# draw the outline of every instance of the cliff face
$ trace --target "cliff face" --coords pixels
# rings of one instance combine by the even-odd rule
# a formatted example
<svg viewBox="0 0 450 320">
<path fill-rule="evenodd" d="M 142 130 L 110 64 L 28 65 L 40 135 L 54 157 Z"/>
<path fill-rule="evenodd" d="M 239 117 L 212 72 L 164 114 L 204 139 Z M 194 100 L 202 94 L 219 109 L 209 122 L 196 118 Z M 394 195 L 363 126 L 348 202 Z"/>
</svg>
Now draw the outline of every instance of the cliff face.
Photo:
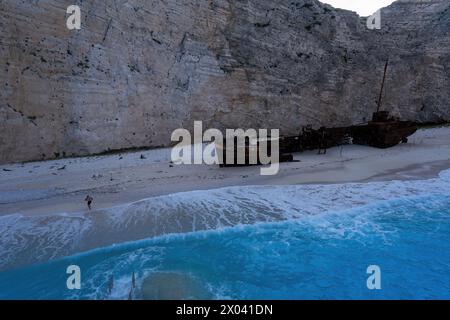
<svg viewBox="0 0 450 320">
<path fill-rule="evenodd" d="M 334 9 L 315 0 L 108 0 L 102 1 L 48 0 L 32 1 L 2 0 L 0 7 L 0 162 L 46 159 L 58 156 L 84 155 L 125 148 L 168 145 L 172 131 L 178 128 L 191 128 L 194 120 L 203 120 L 205 126 L 217 128 L 279 128 L 283 134 L 295 134 L 305 125 L 341 126 L 366 121 L 375 109 L 385 59 L 389 56 L 391 61 L 384 101 L 386 108 L 405 119 L 421 121 L 450 121 L 450 2 L 446 0 L 425 2 L 402 0 L 382 10 L 382 30 L 367 30 L 364 19 L 352 12 Z M 82 30 L 70 32 L 66 27 L 66 8 L 72 4 L 79 4 L 82 11 Z"/>
</svg>

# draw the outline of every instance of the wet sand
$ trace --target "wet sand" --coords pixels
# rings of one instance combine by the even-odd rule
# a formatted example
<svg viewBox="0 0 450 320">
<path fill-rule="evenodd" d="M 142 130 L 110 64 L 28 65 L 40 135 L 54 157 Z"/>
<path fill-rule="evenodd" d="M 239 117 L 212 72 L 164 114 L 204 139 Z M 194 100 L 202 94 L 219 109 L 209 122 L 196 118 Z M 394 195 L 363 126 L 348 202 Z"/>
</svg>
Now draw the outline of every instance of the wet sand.
<svg viewBox="0 0 450 320">
<path fill-rule="evenodd" d="M 435 177 L 442 170 L 450 168 L 450 127 L 421 129 L 409 139 L 410 143 L 383 150 L 364 146 L 351 145 L 329 149 L 327 155 L 317 155 L 315 151 L 294 154 L 296 162 L 281 164 L 279 174 L 274 176 L 260 176 L 260 167 L 226 168 L 203 165 L 173 165 L 170 161 L 170 148 L 111 155 L 6 165 L 0 166 L 0 215 L 19 213 L 27 215 L 45 215 L 55 213 L 83 213 L 88 212 L 84 200 L 88 193 L 94 198 L 93 206 L 95 210 L 107 208 L 157 196 L 196 190 L 207 190 L 231 186 L 271 185 L 325 184 L 336 183 L 424 179 Z"/>
</svg>

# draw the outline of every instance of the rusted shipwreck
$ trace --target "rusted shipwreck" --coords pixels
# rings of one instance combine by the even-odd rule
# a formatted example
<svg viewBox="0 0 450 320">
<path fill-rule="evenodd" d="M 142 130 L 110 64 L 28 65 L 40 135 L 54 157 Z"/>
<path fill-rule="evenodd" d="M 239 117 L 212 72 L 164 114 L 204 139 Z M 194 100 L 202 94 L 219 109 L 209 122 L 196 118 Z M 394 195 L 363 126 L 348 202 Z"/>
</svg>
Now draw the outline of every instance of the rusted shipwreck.
<svg viewBox="0 0 450 320">
<path fill-rule="evenodd" d="M 281 142 L 281 138 L 275 138 L 271 137 L 265 138 L 256 138 L 252 139 L 244 136 L 240 137 L 234 137 L 233 141 L 227 142 L 226 138 L 220 142 L 216 142 L 216 150 L 219 161 L 220 167 L 233 167 L 257 165 L 264 164 L 261 158 L 260 152 L 262 142 L 266 145 L 264 152 L 267 157 L 271 157 L 274 141 L 277 140 L 279 147 Z M 283 151 L 280 146 L 279 162 L 290 162 L 294 160 L 293 155 Z M 232 157 L 226 156 L 231 153 Z M 243 155 L 240 160 L 239 155 Z"/>
<path fill-rule="evenodd" d="M 373 115 L 372 120 L 368 124 L 351 127 L 351 132 L 354 144 L 367 145 L 379 148 L 389 148 L 401 143 L 408 143 L 408 137 L 417 132 L 417 125 L 410 121 L 402 121 L 393 117 L 391 117 L 388 111 L 381 111 L 383 93 L 389 61 L 388 59 L 385 65 L 383 78 L 376 111 Z"/>
<path fill-rule="evenodd" d="M 327 149 L 336 146 L 350 144 L 365 145 L 378 148 L 389 148 L 401 143 L 408 143 L 408 137 L 417 132 L 417 126 L 414 122 L 408 121 L 403 121 L 390 115 L 389 111 L 381 111 L 383 94 L 389 60 L 387 60 L 385 65 L 383 79 L 377 106 L 377 110 L 373 113 L 371 121 L 365 124 L 342 127 L 329 128 L 323 127 L 314 130 L 311 126 L 304 127 L 300 133 L 296 136 L 284 136 L 280 137 L 278 142 L 280 150 L 280 162 L 293 161 L 292 153 L 310 150 L 319 150 L 319 153 L 326 153 Z M 249 155 L 253 152 L 258 153 L 259 143 L 246 143 L 243 147 L 246 156 L 245 165 L 255 164 L 249 162 Z M 225 157 L 222 157 L 221 166 L 236 166 L 236 160 L 232 163 L 228 162 Z M 222 148 L 226 145 L 226 141 L 223 141 Z M 256 164 L 260 164 L 258 160 Z"/>
<path fill-rule="evenodd" d="M 351 127 L 352 136 L 353 140 L 353 144 L 366 145 L 379 148 L 389 148 L 401 143 L 408 143 L 408 137 L 417 132 L 417 127 L 415 123 L 407 121 L 403 121 L 390 117 L 388 111 L 381 111 L 374 113 L 372 121 L 365 125 L 355 126 Z"/>
<path fill-rule="evenodd" d="M 350 127 L 328 128 L 321 128 L 315 131 L 309 127 L 305 129 L 296 137 L 285 137 L 283 138 L 286 151 L 292 152 L 319 149 L 326 149 L 332 147 L 351 143 L 359 145 L 365 145 L 380 148 L 390 148 L 400 143 L 404 143 L 408 142 L 408 137 L 417 132 L 417 126 L 414 122 L 401 120 L 390 116 L 389 111 L 381 111 L 383 94 L 389 62 L 387 59 L 385 66 L 382 83 L 377 105 L 377 109 L 372 116 L 372 120 L 365 124 L 349 126 Z"/>
</svg>

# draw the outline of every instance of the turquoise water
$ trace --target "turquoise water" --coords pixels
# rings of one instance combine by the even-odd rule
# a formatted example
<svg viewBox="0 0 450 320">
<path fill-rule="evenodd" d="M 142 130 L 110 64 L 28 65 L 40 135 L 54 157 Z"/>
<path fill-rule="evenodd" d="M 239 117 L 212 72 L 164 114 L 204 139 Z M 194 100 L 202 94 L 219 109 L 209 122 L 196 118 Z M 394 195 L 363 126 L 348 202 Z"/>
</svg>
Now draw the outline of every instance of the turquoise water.
<svg viewBox="0 0 450 320">
<path fill-rule="evenodd" d="M 156 272 L 173 272 L 187 275 L 199 283 L 212 298 L 238 299 L 450 299 L 450 196 L 430 196 L 385 202 L 346 211 L 309 216 L 296 220 L 274 223 L 267 223 L 177 235 L 171 235 L 103 248 L 39 265 L 0 273 L 0 299 L 7 299 L 126 299 L 131 285 L 131 274 L 136 271 L 138 287 L 144 278 Z M 72 292 L 66 288 L 66 267 L 72 264 L 81 266 L 82 290 Z M 382 273 L 382 289 L 373 291 L 366 289 L 368 265 L 379 265 Z M 115 284 L 112 294 L 107 293 L 108 279 L 114 274 Z"/>
</svg>

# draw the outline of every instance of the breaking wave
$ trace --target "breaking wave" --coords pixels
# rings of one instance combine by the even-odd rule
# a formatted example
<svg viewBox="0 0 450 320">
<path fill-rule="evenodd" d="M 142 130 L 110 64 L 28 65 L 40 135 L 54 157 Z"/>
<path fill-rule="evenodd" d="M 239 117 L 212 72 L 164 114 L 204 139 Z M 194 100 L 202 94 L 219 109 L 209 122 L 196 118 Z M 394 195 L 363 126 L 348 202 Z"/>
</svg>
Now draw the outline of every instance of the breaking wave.
<svg viewBox="0 0 450 320">
<path fill-rule="evenodd" d="M 174 292 L 182 292 L 186 295 L 176 298 L 266 299 L 450 299 L 450 242 L 448 238 L 450 231 L 450 196 L 436 195 L 386 201 L 353 209 L 305 216 L 299 219 L 277 222 L 265 222 L 206 231 L 164 235 L 143 240 L 122 243 L 29 267 L 0 272 L 0 299 L 128 299 L 132 292 L 135 299 L 158 299 L 166 297 L 163 288 L 170 286 L 169 299 Z M 72 264 L 80 266 L 82 273 L 82 290 L 73 292 L 66 289 L 66 267 Z M 366 286 L 366 267 L 375 264 L 382 268 L 382 290 L 369 291 Z M 136 272 L 136 290 L 131 291 L 132 285 L 131 275 Z M 114 287 L 109 291 L 109 279 L 114 276 Z"/>
<path fill-rule="evenodd" d="M 441 173 L 439 178 L 421 181 L 401 181 L 323 185 L 234 187 L 207 191 L 196 191 L 169 195 L 146 199 L 138 202 L 93 212 L 89 214 L 64 214 L 41 216 L 30 216 L 15 214 L 0 217 L 0 271 L 51 260 L 98 248 L 120 243 L 156 237 L 168 234 L 181 234 L 205 230 L 214 230 L 243 225 L 298 219 L 354 208 L 389 200 L 428 195 L 450 195 L 450 170 Z"/>
</svg>

